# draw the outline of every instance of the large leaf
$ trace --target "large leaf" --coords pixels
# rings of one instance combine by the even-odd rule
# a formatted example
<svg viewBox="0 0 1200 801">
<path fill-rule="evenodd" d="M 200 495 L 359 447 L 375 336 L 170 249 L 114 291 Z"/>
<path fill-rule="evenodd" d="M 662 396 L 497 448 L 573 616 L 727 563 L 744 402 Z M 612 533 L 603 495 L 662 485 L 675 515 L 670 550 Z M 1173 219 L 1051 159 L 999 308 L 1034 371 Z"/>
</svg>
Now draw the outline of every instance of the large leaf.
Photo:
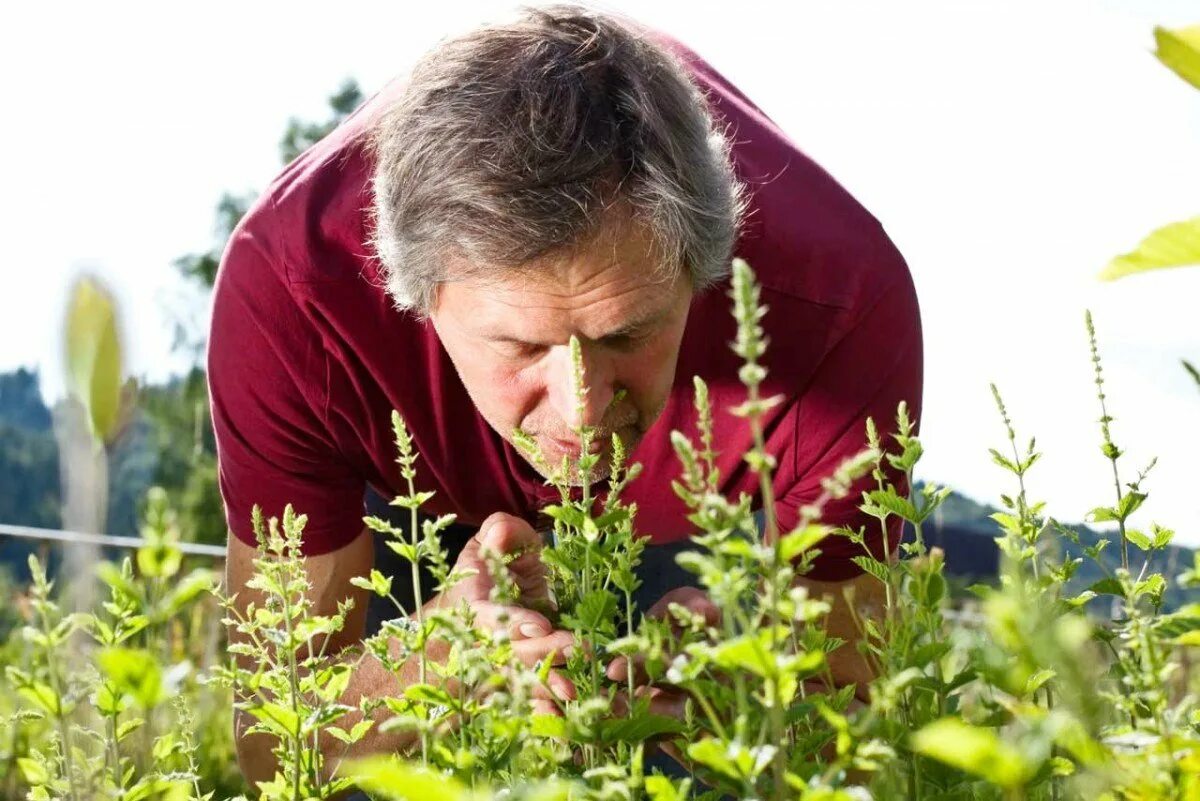
<svg viewBox="0 0 1200 801">
<path fill-rule="evenodd" d="M 1034 772 L 1019 751 L 999 738 L 994 730 L 972 726 L 956 718 L 943 718 L 926 726 L 912 735 L 912 746 L 915 751 L 1005 788 L 1019 787 L 1030 779 Z"/>
<path fill-rule="evenodd" d="M 68 389 L 84 407 L 90 431 L 97 440 L 110 443 L 117 432 L 120 422 L 122 358 L 114 300 L 108 290 L 93 277 L 84 277 L 77 280 L 71 290 L 65 324 L 65 357 Z"/>
<path fill-rule="evenodd" d="M 1102 280 L 1113 280 L 1126 276 L 1151 270 L 1200 264 L 1200 217 L 1194 217 L 1187 220 L 1172 223 L 1156 230 L 1142 240 L 1136 249 L 1112 260 L 1099 275 Z"/>
<path fill-rule="evenodd" d="M 389 756 L 357 760 L 344 764 L 338 774 L 352 777 L 357 787 L 374 797 L 396 801 L 463 801 L 479 797 L 463 784 L 451 776 L 416 765 L 411 765 Z"/>
<path fill-rule="evenodd" d="M 1161 62 L 1194 87 L 1200 88 L 1200 24 L 1175 30 L 1156 27 L 1154 32 L 1157 46 L 1156 55 Z"/>
<path fill-rule="evenodd" d="M 151 709 L 166 700 L 166 687 L 164 686 L 161 666 L 154 655 L 144 650 L 119 647 L 110 647 L 102 650 L 99 654 L 97 660 L 102 673 L 115 685 L 119 692 L 129 695 L 144 709 Z"/>
</svg>

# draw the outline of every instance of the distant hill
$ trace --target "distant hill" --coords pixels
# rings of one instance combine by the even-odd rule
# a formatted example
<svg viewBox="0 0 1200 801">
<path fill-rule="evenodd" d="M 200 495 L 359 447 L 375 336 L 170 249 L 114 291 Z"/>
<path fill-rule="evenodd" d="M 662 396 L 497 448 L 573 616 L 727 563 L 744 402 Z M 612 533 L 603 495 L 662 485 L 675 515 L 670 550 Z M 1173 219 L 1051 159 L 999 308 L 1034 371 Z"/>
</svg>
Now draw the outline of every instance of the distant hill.
<svg viewBox="0 0 1200 801">
<path fill-rule="evenodd" d="M 215 484 L 215 467 L 210 455 L 197 458 L 195 450 L 210 454 L 213 448 L 205 410 L 194 407 L 204 396 L 203 375 L 195 373 L 142 389 L 143 406 L 109 455 L 110 498 L 106 530 L 113 535 L 136 535 L 139 508 L 147 489 L 155 482 L 184 489 L 180 497 L 195 507 L 189 513 L 210 542 L 223 541 L 224 526 Z M 21 368 L 0 375 L 0 523 L 52 528 L 61 527 L 58 449 L 53 430 L 54 412 L 42 402 L 38 371 Z M 923 529 L 927 544 L 944 549 L 948 573 L 960 589 L 973 583 L 995 581 L 999 571 L 998 525 L 988 517 L 999 509 L 953 492 Z M 1172 577 L 1193 563 L 1193 551 L 1175 546 L 1156 556 L 1152 567 Z M 22 572 L 30 544 L 0 536 L 0 564 L 16 565 Z M 1086 560 L 1071 586 L 1079 591 L 1105 576 L 1102 569 Z M 1083 525 L 1071 526 L 1082 542 L 1066 549 L 1075 557 L 1103 535 Z M 1189 597 L 1172 582 L 1167 597 L 1171 607 L 1198 598 Z M 1119 563 L 1119 549 L 1114 542 L 1102 553 L 1110 570 Z M 200 417 L 202 439 L 193 445 L 188 436 Z M 1140 566 L 1141 552 L 1133 549 L 1131 555 Z"/>
<path fill-rule="evenodd" d="M 1003 510 L 971 499 L 958 493 L 952 493 L 943 505 L 924 527 L 923 534 L 927 544 L 941 547 L 946 555 L 947 572 L 966 583 L 994 581 L 999 573 L 1000 553 L 994 539 L 1002 533 L 999 526 L 989 515 Z M 1067 524 L 1063 526 L 1074 532 L 1079 538 L 1079 544 L 1071 543 L 1055 532 L 1052 540 L 1063 545 L 1063 556 L 1071 558 L 1084 556 L 1084 560 L 1069 587 L 1073 592 L 1080 592 L 1106 576 L 1105 569 L 1085 556 L 1083 550 L 1095 545 L 1103 538 L 1110 542 L 1101 552 L 1102 561 L 1109 572 L 1120 566 L 1120 550 L 1116 535 L 1099 532 L 1083 524 Z M 1164 605 L 1174 609 L 1186 603 L 1200 601 L 1200 592 L 1183 590 L 1172 579 L 1194 563 L 1194 549 L 1182 546 L 1172 546 L 1154 556 L 1147 570 L 1162 572 L 1169 580 Z M 1130 545 L 1130 562 L 1139 569 L 1144 560 L 1144 553 Z M 913 536 L 910 529 L 905 537 Z M 922 482 L 914 482 L 919 489 Z"/>
</svg>

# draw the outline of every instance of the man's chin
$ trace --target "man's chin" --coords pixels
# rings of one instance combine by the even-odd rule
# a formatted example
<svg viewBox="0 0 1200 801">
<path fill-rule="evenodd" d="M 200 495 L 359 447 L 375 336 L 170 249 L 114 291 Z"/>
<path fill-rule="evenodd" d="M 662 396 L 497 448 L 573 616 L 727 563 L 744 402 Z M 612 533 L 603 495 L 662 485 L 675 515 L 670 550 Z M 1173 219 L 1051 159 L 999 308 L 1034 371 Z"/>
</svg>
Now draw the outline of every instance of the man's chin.
<svg viewBox="0 0 1200 801">
<path fill-rule="evenodd" d="M 584 484 L 583 476 L 578 471 L 577 463 L 580 453 L 578 449 L 566 448 L 556 443 L 549 446 L 539 442 L 544 460 L 543 465 L 531 460 L 526 454 L 522 453 L 522 457 L 544 478 L 548 480 L 555 479 L 568 486 L 581 488 Z M 612 462 L 612 447 L 611 438 L 605 438 L 596 452 L 600 458 L 591 471 L 591 484 L 595 484 L 608 479 Z M 640 440 L 640 436 L 622 434 L 622 440 L 626 454 L 632 451 Z M 568 459 L 568 471 L 565 476 L 560 475 L 564 456 Z M 546 468 L 554 474 L 548 476 Z"/>
</svg>

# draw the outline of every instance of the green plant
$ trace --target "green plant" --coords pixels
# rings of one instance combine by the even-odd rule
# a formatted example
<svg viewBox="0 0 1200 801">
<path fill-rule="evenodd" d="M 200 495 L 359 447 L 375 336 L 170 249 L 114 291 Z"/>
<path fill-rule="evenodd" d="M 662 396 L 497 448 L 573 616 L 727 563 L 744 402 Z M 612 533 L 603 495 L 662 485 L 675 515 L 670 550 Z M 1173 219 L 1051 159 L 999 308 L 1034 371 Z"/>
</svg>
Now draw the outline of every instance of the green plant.
<svg viewBox="0 0 1200 801">
<path fill-rule="evenodd" d="M 906 492 L 924 450 L 903 402 L 888 435 L 868 418 L 862 452 L 839 467 L 791 530 L 781 531 L 770 500 L 774 462 L 763 446 L 762 417 L 776 400 L 761 396 L 765 352 L 758 289 L 747 264 L 737 262 L 732 288 L 746 401 L 732 411 L 746 419 L 754 444 L 744 458 L 761 480 L 762 515 L 749 495 L 721 496 L 708 387 L 694 382 L 698 436 L 671 434 L 682 472 L 673 487 L 688 507 L 698 549 L 679 558 L 697 578 L 707 601 L 669 604 L 663 617 L 637 616 L 632 601 L 644 542 L 636 536 L 636 511 L 620 493 L 639 474 L 615 439 L 603 496 L 587 480 L 599 464 L 591 430 L 580 427 L 581 455 L 556 466 L 541 465 L 559 491 L 549 540 L 538 551 L 547 575 L 547 594 L 528 600 L 509 569 L 529 551 L 502 553 L 481 546 L 476 562 L 451 565 L 440 538 L 451 517 L 416 522 L 423 503 L 412 436 L 398 414 L 392 419 L 405 493 L 392 503 L 411 512 L 407 528 L 367 518 L 384 543 L 412 565 L 430 568 L 438 595 L 404 608 L 361 648 L 326 654 L 326 643 L 345 623 L 348 603 L 327 617 L 312 613 L 301 547 L 305 518 L 288 507 L 281 519 L 253 519 L 260 546 L 252 588 L 266 600 L 243 611 L 225 596 L 226 624 L 237 631 L 230 664 L 209 669 L 215 681 L 197 682 L 195 670 L 211 661 L 200 648 L 209 572 L 183 573 L 177 522 L 162 493 L 148 497 L 143 547 L 134 558 L 99 570 L 110 597 L 97 611 L 64 614 L 36 560 L 25 625 L 6 647 L 8 788 L 35 798 L 226 798 L 235 791 L 213 761 L 232 760 L 229 711 L 235 701 L 276 744 L 277 774 L 256 788 L 264 799 L 332 798 L 355 783 L 377 797 L 404 799 L 822 799 L 1086 799 L 1133 801 L 1200 798 L 1200 686 L 1189 667 L 1200 639 L 1200 602 L 1163 612 L 1169 577 L 1153 568 L 1152 557 L 1171 544 L 1175 532 L 1156 523 L 1140 528 L 1152 462 L 1129 481 L 1114 436 L 1092 319 L 1085 319 L 1100 411 L 1101 454 L 1112 466 L 1111 496 L 1090 518 L 1115 524 L 1117 559 L 1105 559 L 1108 541 L 1087 545 L 1032 498 L 1028 481 L 1041 456 L 1033 439 L 1023 448 L 998 388 L 991 387 L 1008 443 L 990 456 L 1015 482 L 994 518 L 1004 565 L 998 587 L 976 586 L 978 619 L 951 608 L 942 552 L 925 544 L 924 527 L 948 492 L 928 484 Z M 867 529 L 832 528 L 819 520 L 824 504 L 849 492 L 861 477 L 869 483 L 858 507 L 885 534 L 898 516 L 913 534 L 881 559 L 866 550 L 854 560 L 881 590 L 882 608 L 858 611 L 858 648 L 875 676 L 867 687 L 835 687 L 829 656 L 850 646 L 827 632 L 831 599 L 812 597 L 800 579 L 831 535 L 867 545 Z M 505 622 L 479 619 L 485 595 L 493 612 L 529 601 L 572 634 L 573 648 L 526 665 Z M 368 656 L 407 681 L 396 696 L 344 701 L 350 673 Z M 405 733 L 407 753 L 346 762 L 344 755 L 371 730 Z M 677 779 L 647 771 L 644 756 L 661 748 L 689 767 L 691 778 Z M 391 578 L 373 570 L 354 584 L 391 598 Z M 572 343 L 576 400 L 582 407 L 587 389 L 578 343 Z M 1074 581 L 1085 561 L 1094 561 L 1104 577 L 1079 590 Z M 655 711 L 667 693 L 687 699 L 678 718 Z M 1200 587 L 1199 557 L 1176 581 L 1186 590 Z M 226 737 L 190 733 L 208 731 L 214 703 Z M 540 458 L 529 437 L 517 437 L 534 459 Z"/>
</svg>

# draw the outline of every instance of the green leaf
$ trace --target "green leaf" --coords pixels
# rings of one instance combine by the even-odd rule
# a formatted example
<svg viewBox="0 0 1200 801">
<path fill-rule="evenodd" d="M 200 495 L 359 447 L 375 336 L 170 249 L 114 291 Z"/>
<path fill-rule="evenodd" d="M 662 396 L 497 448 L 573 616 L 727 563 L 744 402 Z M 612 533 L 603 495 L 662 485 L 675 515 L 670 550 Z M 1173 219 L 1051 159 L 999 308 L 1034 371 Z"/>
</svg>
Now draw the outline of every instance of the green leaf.
<svg viewBox="0 0 1200 801">
<path fill-rule="evenodd" d="M 1104 594 L 1119 597 L 1124 597 L 1125 593 L 1124 589 L 1121 584 L 1116 578 L 1111 577 L 1107 577 L 1094 582 L 1087 590 L 1096 594 Z"/>
<path fill-rule="evenodd" d="M 1109 507 L 1096 507 L 1086 515 L 1086 519 L 1090 522 L 1096 523 L 1101 522 L 1113 522 L 1119 520 L 1116 510 Z"/>
<path fill-rule="evenodd" d="M 971 726 L 957 718 L 944 718 L 926 726 L 912 735 L 911 742 L 912 748 L 919 753 L 984 779 L 1003 788 L 1015 788 L 1025 783 L 1033 774 L 1032 766 L 1026 763 L 1020 752 L 1000 739 L 994 730 Z"/>
<path fill-rule="evenodd" d="M 416 765 L 408 764 L 392 756 L 380 756 L 344 763 L 338 774 L 352 778 L 358 787 L 372 796 L 390 801 L 465 801 L 477 796 L 465 785 L 450 775 Z"/>
<path fill-rule="evenodd" d="M 533 714 L 530 719 L 530 732 L 535 736 L 556 739 L 566 739 L 567 735 L 566 722 L 563 717 L 551 714 Z"/>
<path fill-rule="evenodd" d="M 214 572 L 206 569 L 196 569 L 177 583 L 163 600 L 164 613 L 169 616 L 173 616 L 193 601 L 216 586 L 217 582 Z"/>
<path fill-rule="evenodd" d="M 144 720 L 140 718 L 136 718 L 122 722 L 117 729 L 116 734 L 117 742 L 121 742 L 133 732 L 142 727 Z"/>
<path fill-rule="evenodd" d="M 32 786 L 36 786 L 48 784 L 51 778 L 46 768 L 40 761 L 30 758 L 22 757 L 18 757 L 16 761 L 26 782 Z"/>
<path fill-rule="evenodd" d="M 34 682 L 18 689 L 19 694 L 49 715 L 56 716 L 60 713 L 60 696 L 48 685 L 38 682 Z"/>
<path fill-rule="evenodd" d="M 1194 217 L 1187 220 L 1172 223 L 1155 230 L 1139 243 L 1136 249 L 1115 258 L 1102 271 L 1099 277 L 1103 280 L 1113 280 L 1123 277 L 1152 270 L 1200 264 L 1200 217 Z"/>
<path fill-rule="evenodd" d="M 644 784 L 645 790 L 651 801 L 684 801 L 689 797 L 687 788 L 680 790 L 669 777 L 656 774 L 645 778 Z"/>
<path fill-rule="evenodd" d="M 1120 500 L 1117 511 L 1121 519 L 1126 519 L 1141 506 L 1147 496 L 1145 493 L 1131 491 L 1124 494 Z"/>
<path fill-rule="evenodd" d="M 1056 676 L 1055 670 L 1050 669 L 1043 669 L 1030 676 L 1026 683 L 1025 694 L 1031 696 L 1048 681 Z"/>
<path fill-rule="evenodd" d="M 918 516 L 917 511 L 909 500 L 898 495 L 895 490 L 890 487 L 884 490 L 876 490 L 866 493 L 867 498 L 877 506 L 908 521 L 916 521 Z"/>
<path fill-rule="evenodd" d="M 1169 30 L 1157 26 L 1154 31 L 1157 48 L 1155 54 L 1161 62 L 1194 87 L 1200 88 L 1200 25 L 1174 30 Z"/>
<path fill-rule="evenodd" d="M 442 688 L 427 684 L 413 684 L 404 689 L 404 696 L 408 699 L 429 705 L 441 705 L 451 709 L 457 709 L 457 700 Z"/>
<path fill-rule="evenodd" d="M 684 731 L 684 722 L 667 716 L 645 713 L 628 717 L 607 719 L 600 722 L 600 736 L 602 741 L 606 743 L 624 742 L 635 743 L 642 742 L 664 734 L 678 734 Z"/>
<path fill-rule="evenodd" d="M 1149 551 L 1153 546 L 1151 539 L 1143 532 L 1137 529 L 1128 528 L 1125 533 L 1127 540 L 1139 549 L 1143 551 Z"/>
<path fill-rule="evenodd" d="M 1154 549 L 1159 549 L 1164 548 L 1171 543 L 1175 535 L 1175 531 L 1161 526 L 1156 523 L 1152 523 L 1151 530 L 1154 536 L 1153 545 Z"/>
<path fill-rule="evenodd" d="M 890 583 L 890 572 L 887 564 L 866 555 L 852 557 L 851 561 L 867 573 L 873 576 L 883 583 Z"/>
<path fill-rule="evenodd" d="M 120 419 L 121 403 L 122 348 L 119 339 L 115 302 L 110 292 L 95 277 L 85 276 L 76 280 L 70 291 L 66 320 L 65 355 L 68 391 L 83 405 L 91 434 L 100 442 L 109 443 L 115 436 Z"/>
<path fill-rule="evenodd" d="M 687 754 L 690 759 L 703 765 L 722 775 L 739 782 L 742 778 L 742 772 L 737 764 L 730 757 L 720 741 L 714 738 L 706 738 L 688 746 Z"/>
<path fill-rule="evenodd" d="M 268 702 L 264 702 L 245 707 L 246 711 L 262 723 L 266 729 L 282 738 L 294 738 L 298 735 L 300 724 L 298 716 L 291 710 L 281 705 Z"/>
<path fill-rule="evenodd" d="M 618 607 L 618 598 L 611 592 L 604 589 L 598 589 L 590 592 L 581 599 L 573 615 L 564 615 L 564 622 L 579 631 L 591 632 L 593 631 L 615 633 L 615 617 Z"/>
<path fill-rule="evenodd" d="M 783 560 L 790 561 L 801 554 L 809 550 L 828 536 L 832 531 L 831 527 L 819 524 L 808 524 L 807 526 L 791 531 L 780 539 L 780 549 Z"/>
</svg>

